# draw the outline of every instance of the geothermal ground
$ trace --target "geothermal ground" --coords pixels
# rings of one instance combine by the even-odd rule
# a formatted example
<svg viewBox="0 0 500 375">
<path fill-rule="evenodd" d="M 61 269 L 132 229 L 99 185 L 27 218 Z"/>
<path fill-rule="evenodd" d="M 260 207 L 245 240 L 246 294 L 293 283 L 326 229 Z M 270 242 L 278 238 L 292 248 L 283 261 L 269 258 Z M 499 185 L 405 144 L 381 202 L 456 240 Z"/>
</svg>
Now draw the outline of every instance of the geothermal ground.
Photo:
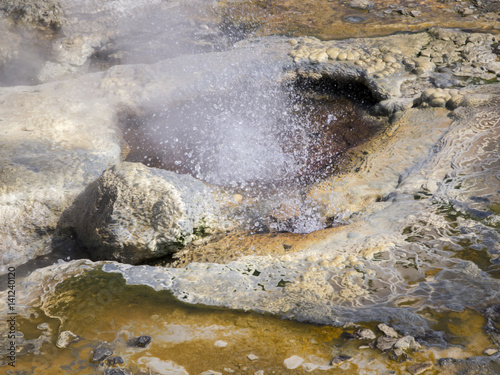
<svg viewBox="0 0 500 375">
<path fill-rule="evenodd" d="M 413 374 L 500 374 L 500 4 L 495 0 L 340 1 L 78 0 L 8 0 L 0 2 L 0 275 L 1 322 L 0 373 L 10 374 Z"/>
</svg>

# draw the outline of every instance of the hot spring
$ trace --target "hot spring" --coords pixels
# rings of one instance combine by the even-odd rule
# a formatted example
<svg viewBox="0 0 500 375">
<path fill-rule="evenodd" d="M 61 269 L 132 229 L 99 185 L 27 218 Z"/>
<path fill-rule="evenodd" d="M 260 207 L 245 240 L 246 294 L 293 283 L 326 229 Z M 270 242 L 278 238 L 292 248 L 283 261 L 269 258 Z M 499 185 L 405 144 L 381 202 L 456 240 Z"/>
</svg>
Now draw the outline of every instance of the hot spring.
<svg viewBox="0 0 500 375">
<path fill-rule="evenodd" d="M 185 374 L 426 374 L 499 374 L 500 353 L 500 68 L 497 1 L 318 1 L 98 0 L 11 0 L 0 3 L 0 178 L 0 298 L 2 302 L 0 369 L 7 374 Z"/>
</svg>

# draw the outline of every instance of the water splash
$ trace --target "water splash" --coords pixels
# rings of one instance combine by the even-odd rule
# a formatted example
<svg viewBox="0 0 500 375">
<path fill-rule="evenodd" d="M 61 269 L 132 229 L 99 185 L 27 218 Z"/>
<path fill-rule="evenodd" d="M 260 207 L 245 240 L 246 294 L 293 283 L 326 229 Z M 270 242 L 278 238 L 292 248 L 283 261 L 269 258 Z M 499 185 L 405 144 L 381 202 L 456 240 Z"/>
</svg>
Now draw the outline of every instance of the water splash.
<svg viewBox="0 0 500 375">
<path fill-rule="evenodd" d="M 150 115 L 141 118 L 125 117 L 125 138 L 131 147 L 130 161 L 140 161 L 150 166 L 173 170 L 179 173 L 188 173 L 209 183 L 235 188 L 265 187 L 269 189 L 286 183 L 310 181 L 310 176 L 319 175 L 324 177 L 333 171 L 336 159 L 348 148 L 361 142 L 377 130 L 376 124 L 361 118 L 361 112 L 352 101 L 335 97 L 313 98 L 293 85 L 264 82 L 261 76 L 239 82 L 230 95 L 222 94 L 200 97 L 181 103 L 175 107 L 157 109 Z"/>
</svg>

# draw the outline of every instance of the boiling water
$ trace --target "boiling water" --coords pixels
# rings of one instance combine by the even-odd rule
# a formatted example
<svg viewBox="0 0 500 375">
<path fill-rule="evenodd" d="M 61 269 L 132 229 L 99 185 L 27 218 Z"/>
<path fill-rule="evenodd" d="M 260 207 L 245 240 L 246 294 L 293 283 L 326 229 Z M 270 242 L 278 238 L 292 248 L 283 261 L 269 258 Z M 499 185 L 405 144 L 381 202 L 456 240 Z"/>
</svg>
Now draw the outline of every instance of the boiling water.
<svg viewBox="0 0 500 375">
<path fill-rule="evenodd" d="M 362 143 L 381 129 L 381 123 L 365 114 L 373 100 L 361 86 L 353 84 L 345 86 L 326 82 L 314 87 L 305 84 L 287 85 L 269 82 L 259 75 L 239 83 L 229 94 L 200 97 L 180 103 L 175 107 L 151 109 L 149 114 L 140 117 L 124 113 L 121 119 L 124 137 L 130 149 L 126 160 L 145 163 L 145 165 L 189 174 L 208 183 L 224 187 L 228 191 L 252 198 L 251 203 L 232 210 L 231 217 L 249 231 L 289 231 L 299 233 L 307 233 L 329 226 L 333 222 L 321 218 L 313 203 L 304 198 L 308 186 L 339 171 L 345 154 L 349 149 Z M 267 218 L 270 214 L 278 218 L 270 223 Z"/>
<path fill-rule="evenodd" d="M 317 177 L 324 178 L 332 174 L 343 153 L 349 148 L 358 145 L 375 133 L 379 128 L 379 123 L 368 119 L 361 106 L 353 100 L 342 96 L 348 88 L 332 88 L 330 95 L 321 97 L 294 85 L 271 84 L 262 81 L 262 76 L 242 82 L 227 96 L 200 97 L 180 104 L 174 108 L 159 109 L 146 116 L 138 117 L 123 115 L 124 138 L 131 148 L 127 160 L 141 162 L 152 167 L 168 169 L 180 173 L 188 173 L 204 181 L 229 188 L 257 186 L 263 189 L 298 182 L 313 182 Z M 362 89 L 354 84 L 349 86 L 350 91 Z"/>
</svg>

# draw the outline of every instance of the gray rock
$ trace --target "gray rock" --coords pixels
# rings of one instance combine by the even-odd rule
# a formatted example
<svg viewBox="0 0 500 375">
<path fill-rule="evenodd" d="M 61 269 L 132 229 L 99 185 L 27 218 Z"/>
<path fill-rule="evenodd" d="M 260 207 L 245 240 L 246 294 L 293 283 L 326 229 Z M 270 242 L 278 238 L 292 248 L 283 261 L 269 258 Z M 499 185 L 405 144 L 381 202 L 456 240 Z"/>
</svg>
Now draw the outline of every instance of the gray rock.
<svg viewBox="0 0 500 375">
<path fill-rule="evenodd" d="M 330 362 L 330 366 L 333 365 L 339 364 L 343 363 L 352 359 L 352 357 L 344 355 L 339 355 L 334 357 L 333 357 L 331 361 Z"/>
<path fill-rule="evenodd" d="M 494 348 L 488 348 L 483 351 L 483 353 L 486 355 L 491 356 L 496 354 L 500 351 L 498 349 Z"/>
<path fill-rule="evenodd" d="M 494 61 L 496 62 L 491 62 L 486 65 L 486 69 L 490 72 L 491 72 L 497 75 L 498 76 L 500 76 L 500 62 Z"/>
<path fill-rule="evenodd" d="M 449 109 L 453 110 L 461 106 L 464 100 L 464 97 L 461 95 L 454 95 L 447 101 L 446 105 Z"/>
<path fill-rule="evenodd" d="M 99 363 L 103 361 L 107 358 L 111 356 L 114 352 L 106 345 L 102 345 L 95 349 L 95 350 L 90 361 L 94 363 Z"/>
<path fill-rule="evenodd" d="M 402 349 L 401 349 L 395 348 L 397 349 L 392 349 L 387 352 L 388 357 L 392 360 L 397 362 L 400 363 L 404 362 L 408 360 L 408 354 Z"/>
<path fill-rule="evenodd" d="M 354 333 L 357 339 L 362 340 L 375 340 L 376 338 L 376 336 L 374 332 L 373 331 L 369 329 L 364 328 L 358 330 Z"/>
<path fill-rule="evenodd" d="M 217 340 L 214 344 L 216 347 L 223 348 L 227 346 L 229 344 L 225 341 L 221 340 Z"/>
<path fill-rule="evenodd" d="M 59 348 L 65 348 L 67 347 L 72 343 L 77 341 L 81 338 L 70 331 L 65 331 L 61 332 L 55 345 Z"/>
<path fill-rule="evenodd" d="M 461 9 L 458 11 L 462 16 L 466 16 L 474 14 L 474 13 L 473 9 L 467 8 L 465 9 Z"/>
<path fill-rule="evenodd" d="M 404 7 L 399 8 L 394 10 L 397 14 L 399 14 L 406 16 L 409 15 L 409 11 Z"/>
<path fill-rule="evenodd" d="M 449 70 L 445 70 L 444 69 L 445 73 L 439 73 L 435 72 L 430 76 L 430 80 L 433 84 L 435 86 L 439 88 L 446 88 L 455 87 L 463 85 L 463 82 L 462 82 L 454 77 Z"/>
<path fill-rule="evenodd" d="M 409 372 L 413 375 L 417 375 L 421 374 L 430 369 L 433 367 L 433 364 L 429 362 L 425 362 L 425 363 L 416 364 L 408 367 L 407 370 Z"/>
<path fill-rule="evenodd" d="M 99 179 L 90 185 L 76 201 L 69 214 L 72 225 L 79 239 L 89 250 L 94 259 L 112 259 L 134 264 L 148 259 L 157 258 L 176 251 L 195 239 L 217 230 L 219 207 L 206 184 L 187 175 L 179 175 L 172 172 L 147 167 L 141 164 L 124 162 L 106 170 Z"/>
<path fill-rule="evenodd" d="M 108 366 L 115 366 L 117 365 L 124 364 L 124 360 L 122 357 L 118 356 L 112 356 L 107 359 L 106 362 Z"/>
<path fill-rule="evenodd" d="M 127 341 L 127 346 L 132 347 L 144 348 L 148 346 L 151 343 L 152 339 L 150 336 L 143 335 L 141 336 L 132 338 Z"/>
<path fill-rule="evenodd" d="M 412 106 L 413 102 L 411 98 L 402 99 L 396 98 L 392 98 L 390 99 L 384 100 L 376 104 L 373 109 L 374 113 L 378 115 L 389 116 L 397 112 L 402 112 L 408 109 Z"/>
<path fill-rule="evenodd" d="M 385 336 L 393 338 L 398 338 L 399 336 L 397 332 L 391 327 L 383 323 L 382 323 L 377 326 L 380 331 L 384 333 Z"/>
<path fill-rule="evenodd" d="M 391 350 L 397 341 L 397 339 L 389 337 L 381 336 L 377 339 L 376 344 L 376 346 L 379 350 L 384 351 Z"/>
<path fill-rule="evenodd" d="M 433 107 L 445 107 L 447 102 L 445 98 L 433 98 L 429 103 L 430 106 Z"/>
<path fill-rule="evenodd" d="M 304 359 L 298 356 L 294 355 L 284 360 L 284 364 L 286 368 L 291 370 L 294 369 L 298 368 L 304 361 Z"/>
<path fill-rule="evenodd" d="M 414 350 L 420 348 L 420 346 L 412 336 L 405 336 L 399 339 L 398 339 L 394 345 L 394 348 L 399 349 L 407 350 L 408 349 L 412 349 Z"/>
<path fill-rule="evenodd" d="M 471 357 L 464 359 L 446 358 L 442 358 L 437 361 L 437 365 L 439 366 L 439 370 L 445 370 L 441 373 L 460 374 L 471 374 L 492 375 L 496 375 L 499 373 L 498 368 L 498 364 L 499 358 L 497 354 L 493 356 L 485 356 Z"/>
<path fill-rule="evenodd" d="M 374 7 L 374 3 L 368 0 L 351 0 L 350 2 L 349 0 L 348 6 L 352 8 L 362 9 L 364 10 L 371 9 Z"/>
</svg>

